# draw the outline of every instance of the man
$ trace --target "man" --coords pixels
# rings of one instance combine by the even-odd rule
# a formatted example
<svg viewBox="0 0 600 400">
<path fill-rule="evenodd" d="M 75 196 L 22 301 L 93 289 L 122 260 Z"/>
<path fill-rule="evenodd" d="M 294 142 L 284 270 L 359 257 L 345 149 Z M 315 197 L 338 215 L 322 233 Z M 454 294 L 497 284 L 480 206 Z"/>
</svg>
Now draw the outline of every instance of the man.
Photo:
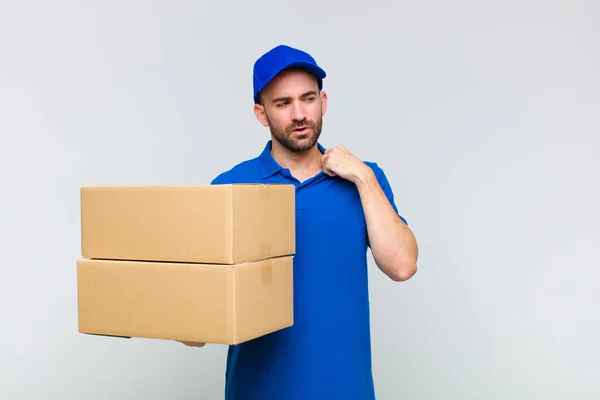
<svg viewBox="0 0 600 400">
<path fill-rule="evenodd" d="M 236 346 L 230 346 L 227 358 L 225 398 L 229 400 L 256 400 L 375 399 L 371 363 L 370 322 L 367 271 L 367 246 L 371 249 L 376 266 L 394 281 L 405 281 L 415 274 L 418 251 L 415 239 L 405 220 L 398 215 L 391 187 L 382 169 L 375 163 L 361 161 L 343 147 L 324 148 L 318 141 L 322 130 L 322 119 L 327 109 L 327 95 L 322 89 L 326 73 L 308 53 L 281 44 L 262 56 L 254 64 L 254 112 L 259 122 L 270 129 L 271 137 L 261 154 L 254 158 L 243 162 L 216 177 L 211 184 L 252 183 L 274 184 L 284 183 L 296 185 L 296 253 L 294 261 L 294 326 Z"/>
</svg>

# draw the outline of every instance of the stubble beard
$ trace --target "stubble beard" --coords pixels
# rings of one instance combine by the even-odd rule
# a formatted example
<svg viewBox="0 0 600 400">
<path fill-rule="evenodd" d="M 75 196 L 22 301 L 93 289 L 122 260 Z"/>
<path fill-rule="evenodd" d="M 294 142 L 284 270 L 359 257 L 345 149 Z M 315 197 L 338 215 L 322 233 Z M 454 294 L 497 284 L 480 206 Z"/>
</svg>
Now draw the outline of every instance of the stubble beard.
<svg viewBox="0 0 600 400">
<path fill-rule="evenodd" d="M 299 153 L 307 151 L 313 148 L 319 140 L 322 129 L 322 117 L 320 117 L 316 123 L 309 120 L 297 121 L 283 129 L 274 126 L 269 122 L 269 127 L 273 138 L 282 146 L 288 150 L 295 153 Z M 293 135 L 293 131 L 300 127 L 306 127 L 310 128 L 309 132 L 302 135 Z"/>
</svg>

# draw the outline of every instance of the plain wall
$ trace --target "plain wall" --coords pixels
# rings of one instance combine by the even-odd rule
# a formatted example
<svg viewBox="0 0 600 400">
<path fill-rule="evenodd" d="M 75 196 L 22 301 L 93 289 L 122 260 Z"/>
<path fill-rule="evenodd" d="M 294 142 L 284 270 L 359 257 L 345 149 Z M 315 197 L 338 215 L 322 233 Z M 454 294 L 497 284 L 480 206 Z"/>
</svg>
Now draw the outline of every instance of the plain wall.
<svg viewBox="0 0 600 400">
<path fill-rule="evenodd" d="M 390 179 L 399 208 L 416 234 L 421 249 L 418 274 L 406 283 L 393 283 L 370 264 L 374 372 L 379 399 L 546 399 L 596 399 L 600 397 L 599 247 L 600 161 L 600 7 L 597 1 L 371 1 L 366 3 L 238 1 L 224 2 L 163 1 L 45 2 L 0 0 L 0 80 L 1 184 L 0 233 L 2 241 L 0 399 L 222 399 L 226 348 L 212 344 L 199 350 L 168 341 L 104 338 L 77 334 L 76 260 L 80 257 L 79 186 L 103 184 L 207 184 L 215 175 L 260 152 L 269 135 L 252 114 L 252 64 L 261 53 L 282 42 L 310 51 L 329 73 L 324 84 L 330 98 L 321 142 L 327 147 L 342 144 L 360 158 L 378 162 Z"/>
</svg>

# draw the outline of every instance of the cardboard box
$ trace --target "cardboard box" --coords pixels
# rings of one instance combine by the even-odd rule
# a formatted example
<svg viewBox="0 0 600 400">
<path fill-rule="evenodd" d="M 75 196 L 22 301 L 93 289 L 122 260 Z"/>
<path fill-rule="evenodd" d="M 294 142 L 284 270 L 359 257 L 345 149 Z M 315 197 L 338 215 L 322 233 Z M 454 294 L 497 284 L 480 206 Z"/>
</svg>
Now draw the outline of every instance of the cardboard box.
<svg viewBox="0 0 600 400">
<path fill-rule="evenodd" d="M 80 259 L 77 264 L 79 332 L 89 334 L 174 340 L 227 344 L 237 344 L 291 326 L 293 322 L 293 255 L 231 265 L 125 261 Z"/>
<path fill-rule="evenodd" d="M 209 263 L 230 265 L 276 257 L 286 256 L 295 254 L 295 187 L 291 185 L 233 184 L 229 185 L 177 186 L 106 186 L 81 188 L 81 245 L 83 258 L 94 259 Z"/>
</svg>

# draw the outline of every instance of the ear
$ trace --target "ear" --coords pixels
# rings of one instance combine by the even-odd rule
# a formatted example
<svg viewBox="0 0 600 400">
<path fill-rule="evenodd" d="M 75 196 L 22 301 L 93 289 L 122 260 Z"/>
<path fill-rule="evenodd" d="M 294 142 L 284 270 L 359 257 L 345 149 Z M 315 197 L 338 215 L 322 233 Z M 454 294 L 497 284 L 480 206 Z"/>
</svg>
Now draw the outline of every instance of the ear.
<svg viewBox="0 0 600 400">
<path fill-rule="evenodd" d="M 322 106 L 322 116 L 324 116 L 327 110 L 327 103 L 328 97 L 327 99 L 327 94 L 325 91 L 321 91 L 320 94 Z"/>
<path fill-rule="evenodd" d="M 264 127 L 268 127 L 269 125 L 268 119 L 266 117 L 265 111 L 263 106 L 259 104 L 255 104 L 253 110 L 255 115 L 257 119 Z"/>
</svg>

